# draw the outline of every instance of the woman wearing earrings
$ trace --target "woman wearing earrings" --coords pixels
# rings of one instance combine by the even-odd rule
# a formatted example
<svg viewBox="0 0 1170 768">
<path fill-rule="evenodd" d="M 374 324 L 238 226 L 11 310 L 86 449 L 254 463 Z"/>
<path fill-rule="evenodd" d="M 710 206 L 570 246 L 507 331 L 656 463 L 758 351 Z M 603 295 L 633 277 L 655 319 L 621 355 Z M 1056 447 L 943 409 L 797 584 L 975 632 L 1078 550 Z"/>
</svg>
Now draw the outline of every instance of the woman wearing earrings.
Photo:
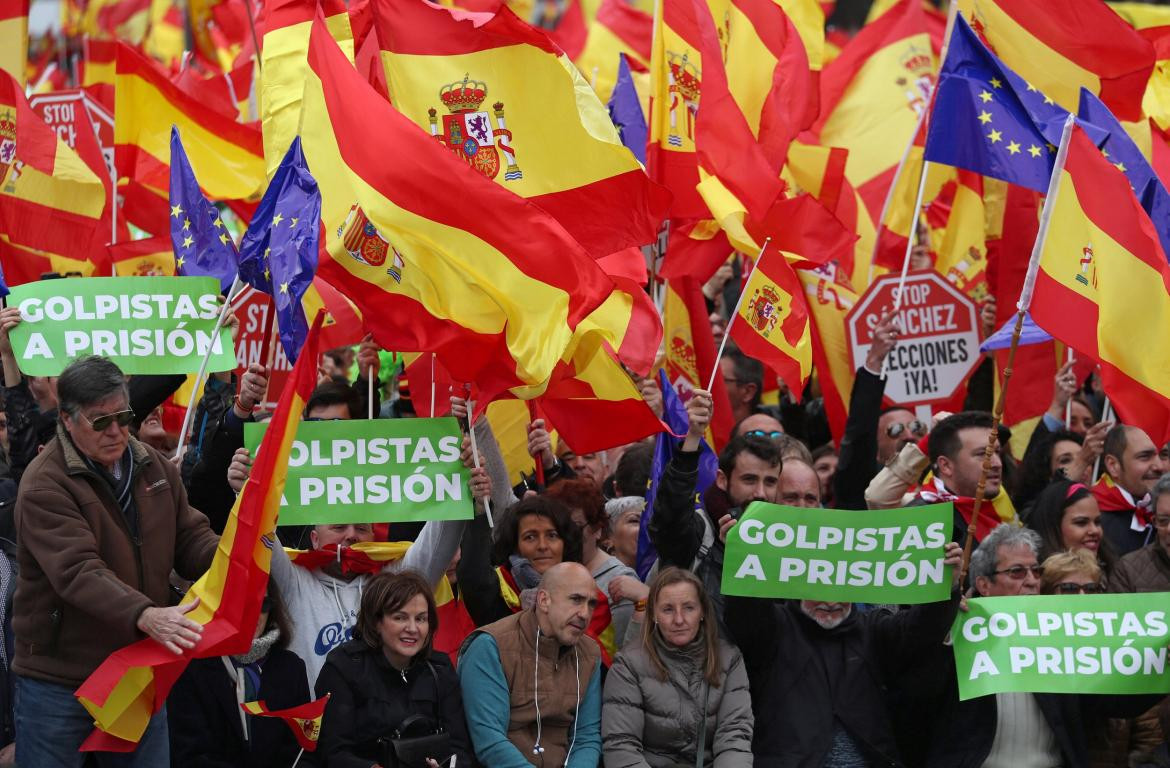
<svg viewBox="0 0 1170 768">
<path fill-rule="evenodd" d="M 615 659 L 605 683 L 602 728 L 605 768 L 735 768 L 752 766 L 751 744 L 754 723 L 744 661 L 738 649 L 719 638 L 713 608 L 699 579 L 689 571 L 673 567 L 663 569 L 653 583 L 644 606 L 638 604 L 635 619 L 642 610 L 646 611 L 640 643 L 628 643 Z"/>
</svg>

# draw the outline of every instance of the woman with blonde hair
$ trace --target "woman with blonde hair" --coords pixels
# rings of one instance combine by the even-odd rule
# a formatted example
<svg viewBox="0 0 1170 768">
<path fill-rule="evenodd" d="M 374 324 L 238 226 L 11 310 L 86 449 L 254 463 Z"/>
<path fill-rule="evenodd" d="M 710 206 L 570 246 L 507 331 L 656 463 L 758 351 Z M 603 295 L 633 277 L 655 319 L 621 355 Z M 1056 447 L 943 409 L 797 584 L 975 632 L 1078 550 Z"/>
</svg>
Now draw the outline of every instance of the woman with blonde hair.
<svg viewBox="0 0 1170 768">
<path fill-rule="evenodd" d="M 745 666 L 739 650 L 719 638 L 713 606 L 700 581 L 692 572 L 670 566 L 659 573 L 644 604 L 636 607 L 635 622 L 644 610 L 641 643 L 628 643 L 616 657 L 605 683 L 602 722 L 605 768 L 688 768 L 694 767 L 733 768 L 752 766 L 751 744 L 754 724 Z"/>
</svg>

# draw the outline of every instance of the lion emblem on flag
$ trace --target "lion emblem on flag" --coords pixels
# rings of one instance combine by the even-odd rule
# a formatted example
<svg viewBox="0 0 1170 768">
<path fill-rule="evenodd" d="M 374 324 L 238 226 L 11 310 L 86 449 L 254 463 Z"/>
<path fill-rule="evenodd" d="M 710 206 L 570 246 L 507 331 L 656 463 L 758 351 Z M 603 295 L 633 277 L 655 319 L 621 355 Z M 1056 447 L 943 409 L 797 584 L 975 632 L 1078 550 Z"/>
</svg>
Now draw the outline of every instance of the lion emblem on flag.
<svg viewBox="0 0 1170 768">
<path fill-rule="evenodd" d="M 783 311 L 779 304 L 780 298 L 774 286 L 769 284 L 756 289 L 748 303 L 747 312 L 747 318 L 754 329 L 766 339 L 774 329 Z"/>
<path fill-rule="evenodd" d="M 364 264 L 375 267 L 382 267 L 386 262 L 388 257 L 392 254 L 392 261 L 386 272 L 396 283 L 400 283 L 405 264 L 402 256 L 379 231 L 356 202 L 351 208 L 343 224 L 338 228 L 337 232 L 347 253 L 356 260 Z"/>
<path fill-rule="evenodd" d="M 487 83 L 473 80 L 465 73 L 463 80 L 442 86 L 438 96 L 450 113 L 442 116 L 442 130 L 440 134 L 438 113 L 435 108 L 429 108 L 428 115 L 431 135 L 487 178 L 495 180 L 501 169 L 501 155 L 504 162 L 504 181 L 515 181 L 524 177 L 516 162 L 511 132 L 506 125 L 503 102 L 495 102 L 490 113 L 480 108 L 489 93 Z"/>
<path fill-rule="evenodd" d="M 9 166 L 13 165 L 16 159 L 16 142 L 17 138 L 16 123 L 16 117 L 14 111 L 6 107 L 0 114 L 0 181 L 4 180 L 7 175 Z"/>
</svg>

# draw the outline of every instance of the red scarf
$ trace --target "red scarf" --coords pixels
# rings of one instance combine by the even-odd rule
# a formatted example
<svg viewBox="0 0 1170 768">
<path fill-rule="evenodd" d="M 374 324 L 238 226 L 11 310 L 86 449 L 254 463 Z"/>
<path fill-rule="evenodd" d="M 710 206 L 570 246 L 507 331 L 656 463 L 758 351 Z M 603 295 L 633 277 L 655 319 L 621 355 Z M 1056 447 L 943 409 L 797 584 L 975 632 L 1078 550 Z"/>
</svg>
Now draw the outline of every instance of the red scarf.
<svg viewBox="0 0 1170 768">
<path fill-rule="evenodd" d="M 955 509 L 959 512 L 967 526 L 971 526 L 971 520 L 974 513 L 975 498 L 958 496 L 949 491 L 938 477 L 934 477 L 927 481 L 925 485 L 919 490 L 919 498 L 929 503 L 951 502 Z M 975 529 L 975 538 L 981 542 L 995 527 L 1007 521 L 1001 518 L 991 499 L 984 499 L 980 506 L 979 515 Z"/>
<path fill-rule="evenodd" d="M 380 572 L 388 563 L 402 558 L 411 542 L 360 542 L 351 547 L 342 547 L 340 559 L 341 572 L 359 574 Z M 285 549 L 290 559 L 296 565 L 312 571 L 332 562 L 339 562 L 337 544 L 332 544 L 320 549 L 306 550 Z"/>
<path fill-rule="evenodd" d="M 1152 524 L 1152 512 L 1148 493 L 1142 500 L 1135 503 L 1131 495 L 1114 483 L 1109 475 L 1102 475 L 1096 484 L 1090 489 L 1102 512 L 1120 514 L 1133 513 L 1140 525 L 1144 528 Z"/>
</svg>

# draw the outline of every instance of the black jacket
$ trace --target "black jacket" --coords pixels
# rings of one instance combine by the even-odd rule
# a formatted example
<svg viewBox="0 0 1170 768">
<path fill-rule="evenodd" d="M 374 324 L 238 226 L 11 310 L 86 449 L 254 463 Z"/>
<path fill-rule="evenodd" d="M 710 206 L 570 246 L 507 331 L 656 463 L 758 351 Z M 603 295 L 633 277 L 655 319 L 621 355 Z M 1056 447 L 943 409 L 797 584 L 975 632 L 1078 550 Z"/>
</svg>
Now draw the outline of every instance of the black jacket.
<svg viewBox="0 0 1170 768">
<path fill-rule="evenodd" d="M 851 394 L 847 419 L 840 446 L 838 466 L 834 478 L 834 507 L 841 509 L 867 510 L 864 492 L 881 467 L 876 459 L 877 451 L 877 433 L 882 407 L 885 383 L 882 378 L 862 367 L 857 370 Z"/>
<path fill-rule="evenodd" d="M 317 696 L 331 694 L 322 722 L 322 729 L 315 759 L 318 764 L 332 768 L 368 768 L 381 759 L 377 739 L 387 736 L 409 716 L 419 714 L 438 720 L 450 735 L 452 750 L 457 757 L 456 766 L 471 766 L 471 746 L 465 720 L 459 681 L 446 654 L 432 652 L 425 660 L 417 659 L 402 673 L 390 666 L 381 648 L 371 648 L 361 640 L 352 640 L 331 651 L 316 682 Z M 450 755 L 433 755 L 443 767 Z"/>
<path fill-rule="evenodd" d="M 252 742 L 245 742 L 235 685 L 220 657 L 193 660 L 175 684 L 167 702 L 173 768 L 287 768 L 296 757 L 299 747 L 288 725 L 278 718 L 248 716 Z M 310 697 L 303 660 L 287 649 L 274 648 L 261 666 L 261 681 L 257 699 L 264 700 L 269 709 L 282 709 L 308 703 Z"/>
<path fill-rule="evenodd" d="M 957 608 L 957 595 L 952 601 L 916 606 L 896 613 L 881 609 L 862 614 L 855 609 L 843 623 L 830 631 L 824 629 L 800 612 L 800 602 L 772 603 L 759 599 L 730 596 L 725 597 L 725 619 L 733 640 L 739 645 L 746 663 L 757 725 L 753 739 L 754 765 L 758 768 L 821 768 L 831 747 L 836 722 L 846 730 L 873 766 L 901 766 L 888 706 L 887 686 L 927 649 L 941 644 Z"/>
</svg>

